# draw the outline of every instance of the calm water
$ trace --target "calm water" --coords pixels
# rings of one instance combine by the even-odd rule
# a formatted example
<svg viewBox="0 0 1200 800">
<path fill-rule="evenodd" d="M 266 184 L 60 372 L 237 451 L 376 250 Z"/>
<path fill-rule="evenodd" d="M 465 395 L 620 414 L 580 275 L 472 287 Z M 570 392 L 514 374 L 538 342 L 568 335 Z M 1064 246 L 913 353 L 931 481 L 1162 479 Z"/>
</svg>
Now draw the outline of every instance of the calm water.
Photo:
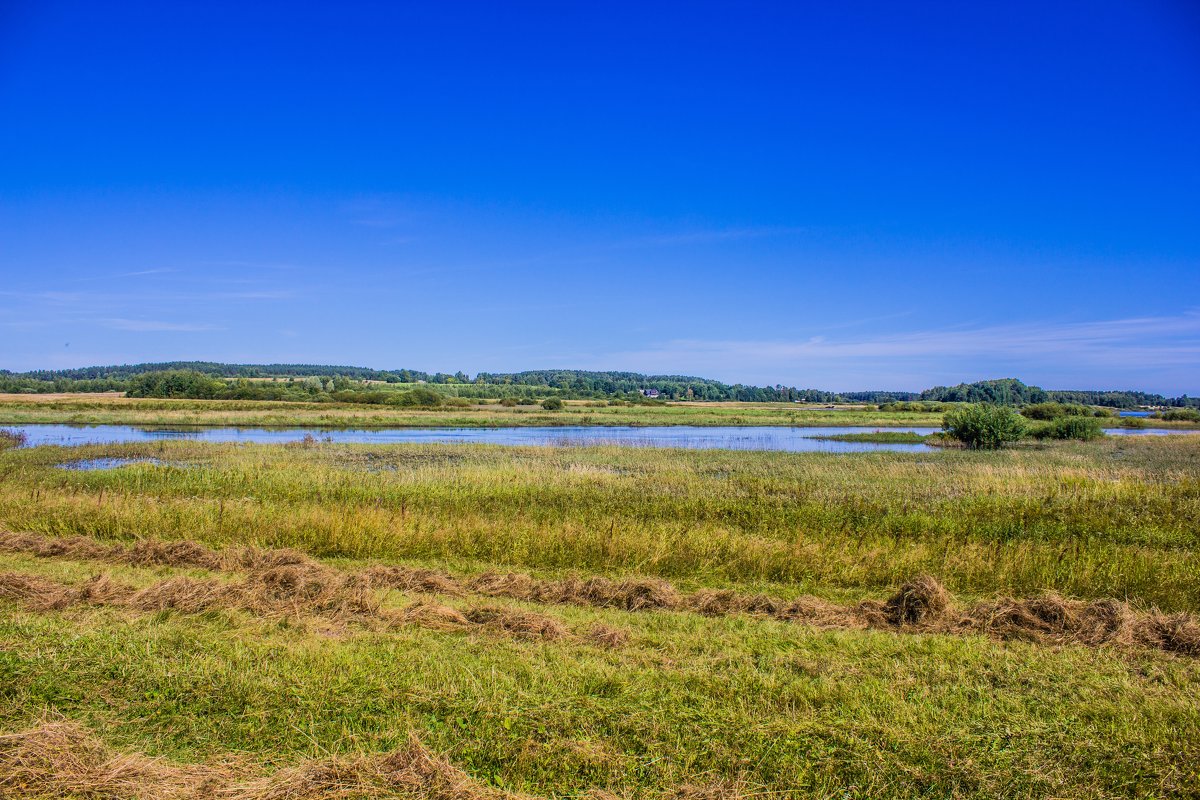
<svg viewBox="0 0 1200 800">
<path fill-rule="evenodd" d="M 77 426 L 45 424 L 10 426 L 27 434 L 29 446 L 122 443 L 177 439 L 211 442 L 283 443 L 300 441 L 309 436 L 338 443 L 392 444 L 397 443 L 474 443 L 519 446 L 589 446 L 602 445 L 712 449 L 843 452 L 891 451 L 906 452 L 937 450 L 924 444 L 889 444 L 829 441 L 817 437 L 853 433 L 866 433 L 879 429 L 847 426 L 806 427 L 705 427 L 683 426 L 642 427 L 538 427 L 478 429 L 460 428 L 328 429 L 303 428 L 279 429 L 221 427 L 155 428 L 115 425 Z M 1172 429 L 1108 429 L 1109 435 L 1159 435 L 1185 432 Z M 935 427 L 883 428 L 887 431 L 926 434 L 941 430 Z"/>
<path fill-rule="evenodd" d="M 768 427 L 704 427 L 682 426 L 643 427 L 534 427 L 477 429 L 467 428 L 322 429 L 306 428 L 276 429 L 227 427 L 152 428 L 117 425 L 80 426 L 36 424 L 12 427 L 27 434 L 29 446 L 122 443 L 177 439 L 211 442 L 283 443 L 300 441 L 309 436 L 338 443 L 394 444 L 399 443 L 472 443 L 525 446 L 586 446 L 603 445 L 716 449 L 844 452 L 889 451 L 924 451 L 936 449 L 923 444 L 887 444 L 828 441 L 814 437 L 873 431 L 869 428 L 839 426 L 794 428 Z M 934 427 L 887 428 L 924 434 L 940 430 Z"/>
<path fill-rule="evenodd" d="M 58 464 L 57 467 L 68 470 L 83 471 L 114 469 L 134 464 L 147 464 L 162 465 L 168 463 L 154 458 L 100 458 L 71 461 Z"/>
</svg>

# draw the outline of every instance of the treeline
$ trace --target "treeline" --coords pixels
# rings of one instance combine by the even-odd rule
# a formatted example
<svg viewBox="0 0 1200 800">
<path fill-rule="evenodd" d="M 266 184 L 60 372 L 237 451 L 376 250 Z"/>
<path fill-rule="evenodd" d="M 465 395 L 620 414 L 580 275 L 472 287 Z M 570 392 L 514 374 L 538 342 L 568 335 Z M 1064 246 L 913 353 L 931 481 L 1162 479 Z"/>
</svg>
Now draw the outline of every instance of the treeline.
<svg viewBox="0 0 1200 800">
<path fill-rule="evenodd" d="M 370 390 L 367 384 L 341 376 L 323 379 L 317 376 L 309 376 L 299 381 L 290 378 L 280 382 L 252 382 L 246 378 L 224 379 L 193 370 L 166 370 L 144 373 L 130 378 L 126 393 L 128 397 L 227 400 L 274 400 L 316 402 L 341 402 L 403 406 L 430 407 L 445 405 L 465 405 L 466 401 L 419 385 L 408 389 Z"/>
<path fill-rule="evenodd" d="M 695 376 L 655 375 L 618 371 L 536 370 L 512 373 L 432 373 L 408 369 L 385 370 L 348 366 L 300 364 L 232 364 L 198 361 L 178 361 L 14 373 L 0 369 L 0 393 L 98 392 L 123 391 L 133 396 L 183 396 L 145 393 L 179 391 L 151 376 L 172 375 L 171 381 L 188 383 L 193 397 L 221 396 L 233 399 L 328 400 L 356 395 L 354 402 L 392 402 L 386 395 L 413 385 L 429 386 L 441 396 L 468 399 L 617 399 L 633 402 L 648 402 L 643 393 L 654 393 L 659 400 L 837 403 L 852 402 L 885 405 L 912 403 L 983 403 L 1017 406 L 1051 402 L 1117 408 L 1145 406 L 1200 408 L 1200 398 L 1170 397 L 1137 391 L 1047 390 L 1011 378 L 935 387 L 919 393 L 886 391 L 834 392 L 777 385 L 764 387 L 727 383 Z"/>
<path fill-rule="evenodd" d="M 1129 409 L 1141 406 L 1189 407 L 1200 407 L 1200 398 L 1189 398 L 1186 394 L 1172 399 L 1163 395 L 1136 391 L 1064 390 L 1045 390 L 1040 387 L 1027 385 L 1018 379 L 1009 378 L 984 381 L 950 387 L 938 386 L 920 393 L 921 401 L 984 403 L 1019 406 L 1046 403 L 1057 403 Z"/>
<path fill-rule="evenodd" d="M 663 399 L 682 400 L 769 402 L 839 402 L 847 399 L 844 395 L 813 389 L 800 389 L 779 385 L 772 387 L 760 387 L 737 384 L 730 385 L 719 381 L 692 376 L 670 375 L 649 375 L 633 372 L 563 370 L 536 370 L 513 373 L 479 373 L 472 382 L 477 385 L 542 387 L 575 398 L 595 398 L 639 394 L 645 390 L 653 390 Z"/>
<path fill-rule="evenodd" d="M 299 395 L 294 381 L 313 378 L 337 383 L 337 389 L 322 389 L 326 393 L 362 389 L 344 382 L 399 384 L 421 383 L 437 387 L 445 394 L 473 399 L 538 398 L 553 396 L 565 399 L 591 399 L 614 398 L 638 401 L 646 390 L 656 392 L 662 400 L 835 403 L 840 402 L 889 402 L 916 398 L 915 392 L 864 392 L 840 393 L 778 385 L 767 387 L 733 384 L 692 376 L 570 370 L 541 370 L 512 373 L 480 373 L 473 378 L 463 372 L 433 373 L 409 369 L 383 370 L 345 366 L 297 364 L 254 364 L 242 365 L 197 361 L 177 361 L 13 373 L 0 370 L 0 392 L 73 392 L 128 391 L 139 376 L 163 373 L 189 373 L 223 379 L 245 379 L 253 383 L 237 390 L 242 396 L 266 399 L 293 399 Z M 288 379 L 294 383 L 284 386 L 265 386 L 263 379 Z M 316 387 L 308 385 L 307 392 L 312 395 Z M 197 392 L 207 391 L 195 386 Z"/>
<path fill-rule="evenodd" d="M 59 370 L 37 370 L 17 374 L 0 370 L 0 376 L 50 382 L 61 380 L 78 381 L 125 381 L 136 376 L 153 372 L 193 372 L 216 377 L 233 378 L 257 378 L 286 377 L 299 378 L 314 377 L 331 378 L 340 377 L 354 380 L 399 383 L 468 381 L 468 377 L 460 372 L 454 375 L 440 373 L 432 374 L 417 370 L 380 370 L 355 366 L 303 364 L 235 364 L 199 361 L 175 361 L 122 365 L 98 366 Z"/>
</svg>

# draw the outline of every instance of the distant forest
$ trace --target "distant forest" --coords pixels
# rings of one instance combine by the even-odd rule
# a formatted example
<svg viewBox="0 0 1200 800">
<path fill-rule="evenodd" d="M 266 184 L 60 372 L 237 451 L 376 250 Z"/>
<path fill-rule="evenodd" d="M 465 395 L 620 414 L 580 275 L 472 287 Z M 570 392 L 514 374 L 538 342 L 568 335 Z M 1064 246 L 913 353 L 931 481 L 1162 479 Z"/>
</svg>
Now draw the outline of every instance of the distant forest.
<svg viewBox="0 0 1200 800">
<path fill-rule="evenodd" d="M 514 373 L 432 373 L 408 369 L 383 370 L 341 365 L 291 364 L 229 364 L 213 362 L 181 361 L 16 373 L 0 369 L 0 393 L 125 392 L 133 396 L 263 399 L 382 403 L 401 402 L 394 392 L 422 385 L 448 398 L 477 399 L 526 399 L 556 397 L 567 399 L 623 399 L 633 402 L 648 402 L 642 392 L 653 390 L 663 400 L 838 403 L 851 402 L 880 404 L 911 401 L 980 402 L 1010 405 L 1056 402 L 1126 408 L 1141 406 L 1200 407 L 1200 398 L 1173 397 L 1137 391 L 1081 390 L 1046 390 L 1012 378 L 938 387 L 919 392 L 883 391 L 834 392 L 777 385 L 764 387 L 733 384 L 692 376 L 573 370 L 537 370 Z"/>
</svg>

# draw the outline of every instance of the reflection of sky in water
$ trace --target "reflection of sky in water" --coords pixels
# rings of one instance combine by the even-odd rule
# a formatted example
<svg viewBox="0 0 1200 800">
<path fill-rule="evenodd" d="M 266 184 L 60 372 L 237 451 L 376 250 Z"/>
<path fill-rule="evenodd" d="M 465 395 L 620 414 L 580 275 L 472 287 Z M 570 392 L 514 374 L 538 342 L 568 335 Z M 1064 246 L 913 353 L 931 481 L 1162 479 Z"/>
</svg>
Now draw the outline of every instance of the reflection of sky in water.
<svg viewBox="0 0 1200 800">
<path fill-rule="evenodd" d="M 540 427 L 475 429 L 467 428 L 317 429 L 307 428 L 275 429 L 226 427 L 212 428 L 145 428 L 117 425 L 78 426 L 60 425 L 27 425 L 14 427 L 27 434 L 29 446 L 121 443 L 181 439 L 210 442 L 287 443 L 301 441 L 307 436 L 336 443 L 392 444 L 397 443 L 472 443 L 517 446 L 589 446 L 666 447 L 709 449 L 844 452 L 893 451 L 925 451 L 936 449 L 923 444 L 905 444 L 829 441 L 815 437 L 872 432 L 879 429 L 843 426 L 811 427 L 706 427 L 684 426 L 644 427 Z M 1183 433 L 1187 430 L 1145 429 L 1109 429 L 1112 435 L 1145 435 Z M 885 428 L 889 432 L 933 433 L 940 429 L 932 427 Z"/>
<path fill-rule="evenodd" d="M 82 471 L 113 469 L 134 464 L 147 464 L 160 465 L 166 463 L 158 459 L 150 458 L 114 458 L 99 458 L 79 460 L 61 463 L 56 466 L 62 469 Z"/>
</svg>

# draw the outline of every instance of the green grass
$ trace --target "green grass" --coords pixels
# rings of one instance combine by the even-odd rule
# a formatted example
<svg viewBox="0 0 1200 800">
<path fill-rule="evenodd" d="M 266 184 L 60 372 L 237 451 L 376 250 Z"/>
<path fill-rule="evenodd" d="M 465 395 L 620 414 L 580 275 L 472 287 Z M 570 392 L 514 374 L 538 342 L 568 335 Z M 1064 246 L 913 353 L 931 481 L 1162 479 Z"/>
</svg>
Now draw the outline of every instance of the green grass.
<svg viewBox="0 0 1200 800">
<path fill-rule="evenodd" d="M 1155 651 L 1042 645 L 977 637 L 818 630 L 768 619 L 494 602 L 553 616 L 577 631 L 598 622 L 629 632 L 628 644 L 608 650 L 581 640 L 529 641 L 478 631 L 328 629 L 317 619 L 268 620 L 233 610 L 189 615 L 82 606 L 40 614 L 0 600 L 0 730 L 21 730 L 49 710 L 86 724 L 112 748 L 185 762 L 245 758 L 269 768 L 325 755 L 384 752 L 403 743 L 410 731 L 481 781 L 542 796 L 575 797 L 594 787 L 631 797 L 666 798 L 680 786 L 741 779 L 744 797 L 1195 797 L 1200 789 L 1200 660 Z M 398 560 L 464 573 L 510 568 L 548 577 L 566 573 L 667 577 L 682 588 L 708 586 L 789 596 L 808 592 L 843 602 L 884 597 L 902 580 L 927 572 L 943 580 L 961 601 L 1053 589 L 1080 598 L 1117 597 L 1138 606 L 1200 613 L 1200 436 L 1056 443 L 1002 451 L 845 454 L 431 445 L 367 446 L 243 446 L 174 441 L 130 445 L 6 450 L 0 454 L 0 527 L 104 539 L 191 538 L 215 545 L 293 546 L 343 567 Z M 77 585 L 100 572 L 139 587 L 187 571 L 0 554 L 0 572 L 15 571 Z M 170 463 L 92 472 L 63 471 L 58 462 L 101 456 L 151 456 Z"/>
<path fill-rule="evenodd" d="M 846 455 L 610 448 L 526 448 L 408 445 L 388 447 L 337 445 L 298 447 L 215 445 L 176 441 L 116 446 L 5 451 L 0 457 L 0 523 L 12 529 L 106 537 L 148 536 L 297 547 L 323 557 L 439 560 L 473 570 L 496 565 L 529 571 L 646 575 L 707 586 L 741 585 L 843 598 L 881 595 L 915 574 L 934 573 L 956 592 L 969 596 L 1054 590 L 1082 598 L 1115 596 L 1168 610 L 1200 611 L 1200 439 L 1182 437 L 1169 440 L 1108 440 L 1086 444 L 1064 443 L 994 452 L 872 453 Z M 53 467 L 64 458 L 145 455 L 188 467 L 137 465 L 109 471 L 69 472 Z"/>
<path fill-rule="evenodd" d="M 403 743 L 409 729 L 475 776 L 492 784 L 542 795 L 575 796 L 587 787 L 659 795 L 681 785 L 741 776 L 748 790 L 817 797 L 1007 797 L 1182 796 L 1197 788 L 1195 766 L 1200 758 L 1200 667 L 1195 661 L 1148 653 L 1125 656 L 1080 648 L 1046 648 L 965 637 L 822 631 L 763 620 L 555 608 L 569 622 L 601 621 L 632 630 L 633 642 L 615 651 L 574 643 L 549 644 L 413 628 L 386 634 L 361 632 L 338 638 L 317 635 L 303 625 L 267 622 L 236 613 L 132 615 L 109 608 L 37 615 L 10 608 L 0 618 L 0 726 L 21 729 L 46 708 L 87 723 L 113 747 L 191 763 L 237 752 L 271 766 L 323 755 L 386 751 Z M 73 577 L 59 562 L 35 565 L 41 574 Z"/>
<path fill-rule="evenodd" d="M 367 427 L 444 427 L 684 425 L 717 426 L 813 426 L 836 425 L 873 426 L 940 425 L 941 414 L 878 411 L 874 406 L 845 406 L 836 410 L 788 403 L 687 403 L 611 406 L 584 401 L 567 401 L 560 411 L 548 411 L 539 405 L 509 407 L 493 404 L 427 410 L 353 404 L 267 401 L 136 399 L 109 395 L 0 395 L 0 426 L 36 423 L 94 424 Z"/>
<path fill-rule="evenodd" d="M 919 434 L 914 432 L 880 431 L 816 436 L 812 438 L 831 441 L 894 444 L 921 444 L 926 442 L 930 435 Z"/>
</svg>

